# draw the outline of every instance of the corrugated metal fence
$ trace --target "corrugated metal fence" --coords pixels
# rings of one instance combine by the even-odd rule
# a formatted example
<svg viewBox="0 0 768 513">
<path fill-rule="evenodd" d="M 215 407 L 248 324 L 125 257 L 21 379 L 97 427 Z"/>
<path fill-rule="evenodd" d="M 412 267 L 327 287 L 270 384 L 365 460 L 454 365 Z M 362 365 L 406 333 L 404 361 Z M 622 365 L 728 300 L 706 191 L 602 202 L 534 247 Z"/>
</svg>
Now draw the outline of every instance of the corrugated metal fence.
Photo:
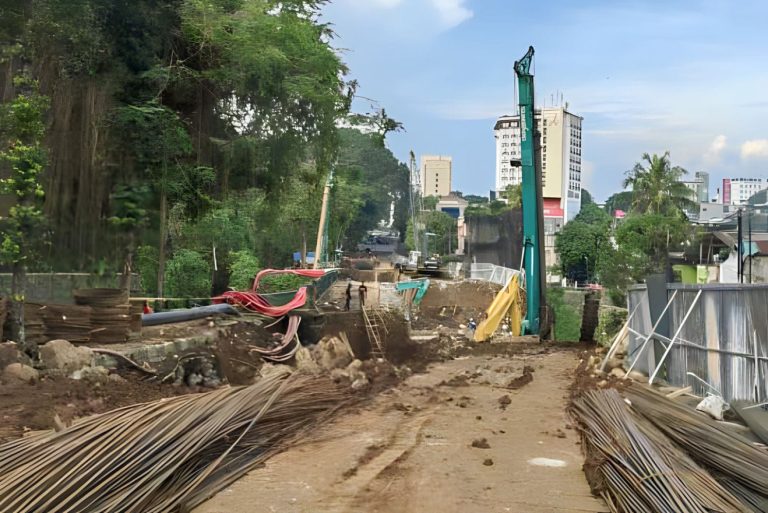
<svg viewBox="0 0 768 513">
<path fill-rule="evenodd" d="M 669 337 L 654 332 L 648 301 L 648 293 L 645 286 L 631 287 L 628 293 L 628 305 L 630 313 L 638 307 L 629 324 L 628 362 L 636 369 L 651 375 L 662 360 L 664 352 L 669 352 L 658 375 L 674 386 L 692 386 L 696 394 L 704 395 L 713 389 L 727 401 L 738 399 L 765 401 L 768 395 L 768 285 L 744 285 L 722 284 L 694 285 L 667 284 Z M 649 343 L 642 345 L 647 338 Z"/>
</svg>

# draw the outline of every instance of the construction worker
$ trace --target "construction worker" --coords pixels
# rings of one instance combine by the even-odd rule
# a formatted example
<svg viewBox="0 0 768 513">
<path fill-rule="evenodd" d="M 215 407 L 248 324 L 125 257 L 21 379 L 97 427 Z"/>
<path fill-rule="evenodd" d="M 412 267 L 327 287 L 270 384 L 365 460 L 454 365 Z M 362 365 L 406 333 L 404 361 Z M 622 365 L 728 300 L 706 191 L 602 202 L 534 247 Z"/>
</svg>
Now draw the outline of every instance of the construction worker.
<svg viewBox="0 0 768 513">
<path fill-rule="evenodd" d="M 367 294 L 367 288 L 364 281 L 363 281 L 359 287 L 358 290 L 360 304 L 361 308 L 365 306 L 365 302 Z"/>
<path fill-rule="evenodd" d="M 474 333 L 477 327 L 477 324 L 474 318 L 470 318 L 468 323 L 468 327 L 471 332 Z"/>
<path fill-rule="evenodd" d="M 148 300 L 144 300 L 143 305 L 143 314 L 149 314 L 153 313 L 153 309 L 150 306 Z"/>
<path fill-rule="evenodd" d="M 350 310 L 350 306 L 352 295 L 351 291 L 352 283 L 349 279 L 345 294 L 345 306 L 344 311 L 349 311 Z"/>
</svg>

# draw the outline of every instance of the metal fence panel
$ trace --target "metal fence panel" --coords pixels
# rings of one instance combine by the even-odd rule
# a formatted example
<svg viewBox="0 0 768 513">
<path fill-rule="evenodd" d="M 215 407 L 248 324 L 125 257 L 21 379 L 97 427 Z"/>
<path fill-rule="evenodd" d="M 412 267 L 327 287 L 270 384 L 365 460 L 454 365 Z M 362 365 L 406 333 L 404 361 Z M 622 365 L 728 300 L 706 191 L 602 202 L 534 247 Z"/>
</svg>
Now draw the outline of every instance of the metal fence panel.
<svg viewBox="0 0 768 513">
<path fill-rule="evenodd" d="M 508 268 L 492 264 L 478 263 L 472 263 L 470 269 L 470 279 L 486 281 L 505 286 L 513 276 L 520 274 L 518 270 Z"/>
</svg>

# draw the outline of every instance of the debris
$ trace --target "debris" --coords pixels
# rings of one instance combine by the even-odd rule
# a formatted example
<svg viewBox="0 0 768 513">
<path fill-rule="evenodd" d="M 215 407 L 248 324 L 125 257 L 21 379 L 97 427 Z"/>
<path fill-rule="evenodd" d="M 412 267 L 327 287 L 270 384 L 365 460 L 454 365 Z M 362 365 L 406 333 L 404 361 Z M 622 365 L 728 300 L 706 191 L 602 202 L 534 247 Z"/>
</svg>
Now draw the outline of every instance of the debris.
<svg viewBox="0 0 768 513">
<path fill-rule="evenodd" d="M 533 376 L 534 368 L 530 366 L 526 365 L 523 370 L 522 375 L 511 380 L 505 387 L 509 389 L 515 390 L 519 389 L 533 381 Z"/>
<path fill-rule="evenodd" d="M 686 387 L 676 390 L 667 394 L 666 393 L 666 398 L 673 399 L 682 395 L 687 394 L 692 392 L 692 386 L 686 386 Z"/>
<path fill-rule="evenodd" d="M 319 370 L 319 366 L 315 360 L 311 352 L 307 348 L 302 346 L 297 351 L 295 355 L 295 361 L 297 370 L 305 370 L 311 372 L 316 372 Z"/>
<path fill-rule="evenodd" d="M 35 369 L 29 366 L 19 363 L 12 363 L 4 367 L 2 375 L 3 381 L 12 381 L 31 382 L 39 380 L 39 372 Z"/>
<path fill-rule="evenodd" d="M 491 458 L 487 458 L 483 461 L 483 465 L 487 466 L 491 466 L 495 464 Z"/>
<path fill-rule="evenodd" d="M 696 410 L 706 413 L 716 420 L 723 420 L 723 413 L 729 409 L 729 405 L 720 397 L 711 395 L 705 398 L 696 406 Z"/>
<path fill-rule="evenodd" d="M 39 347 L 40 358 L 45 368 L 53 370 L 61 370 L 70 373 L 91 365 L 93 357 L 93 353 L 89 348 L 75 346 L 66 340 L 60 339 L 51 341 Z"/>
<path fill-rule="evenodd" d="M 624 378 L 626 373 L 625 372 L 621 367 L 614 367 L 609 373 L 610 376 L 620 379 Z"/>
<path fill-rule="evenodd" d="M 329 371 L 335 368 L 343 368 L 353 361 L 354 355 L 348 341 L 346 344 L 341 338 L 333 337 L 325 337 L 314 348 L 312 352 L 315 360 L 321 368 Z"/>
<path fill-rule="evenodd" d="M 486 449 L 490 449 L 491 447 L 486 438 L 479 438 L 481 439 L 476 439 L 471 443 L 471 447 L 475 448 Z"/>
<path fill-rule="evenodd" d="M 498 401 L 500 409 L 505 410 L 508 405 L 511 404 L 511 399 L 509 395 L 506 394 L 498 398 Z"/>
<path fill-rule="evenodd" d="M 273 455 L 328 418 L 346 401 L 347 394 L 327 378 L 297 374 L 273 376 L 248 387 L 223 388 L 210 392 L 131 406 L 85 419 L 57 433 L 51 431 L 32 435 L 0 446 L 0 511 L 27 513 L 51 510 L 55 506 L 56 511 L 102 513 L 118 511 L 140 511 L 150 513 L 189 511 Z"/>
<path fill-rule="evenodd" d="M 99 366 L 93 366 L 95 367 L 88 366 L 73 372 L 70 376 L 71 379 L 95 382 L 106 380 L 108 378 L 109 372 L 105 367 Z"/>
<path fill-rule="evenodd" d="M 3 343 L 0 343 L 0 368 L 4 368 L 10 364 L 15 363 L 20 363 L 22 360 L 22 356 L 15 342 L 7 342 Z"/>
</svg>

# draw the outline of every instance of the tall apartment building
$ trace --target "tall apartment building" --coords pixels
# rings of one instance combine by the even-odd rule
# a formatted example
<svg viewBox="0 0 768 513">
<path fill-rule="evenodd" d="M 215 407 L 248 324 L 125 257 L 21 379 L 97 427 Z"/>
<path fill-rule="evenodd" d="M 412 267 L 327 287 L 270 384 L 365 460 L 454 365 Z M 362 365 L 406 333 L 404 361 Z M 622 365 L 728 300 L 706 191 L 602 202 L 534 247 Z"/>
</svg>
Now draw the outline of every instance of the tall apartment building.
<svg viewBox="0 0 768 513">
<path fill-rule="evenodd" d="M 722 203 L 725 205 L 745 205 L 750 197 L 754 194 L 768 188 L 768 182 L 762 178 L 728 178 L 723 179 L 722 190 Z"/>
<path fill-rule="evenodd" d="M 422 196 L 448 196 L 451 192 L 452 168 L 452 157 L 446 156 L 423 155 L 421 158 L 421 186 Z"/>
<path fill-rule="evenodd" d="M 535 110 L 535 126 L 540 135 L 539 157 L 541 165 L 545 218 L 559 218 L 560 225 L 573 219 L 580 211 L 582 175 L 582 117 L 572 114 L 562 107 L 555 107 Z M 496 142 L 496 191 L 501 192 L 509 185 L 521 183 L 522 178 L 520 138 L 520 115 L 501 116 L 495 124 L 494 131 Z"/>
<path fill-rule="evenodd" d="M 539 135 L 539 148 L 537 157 L 541 163 L 544 228 L 545 262 L 548 267 L 559 263 L 555 249 L 555 237 L 565 223 L 573 219 L 580 212 L 581 201 L 582 167 L 582 117 L 573 114 L 561 107 L 535 109 L 535 127 Z M 520 116 L 516 115 L 499 117 L 494 128 L 496 143 L 496 191 L 501 192 L 509 185 L 521 184 L 522 178 L 520 132 Z"/>
</svg>

